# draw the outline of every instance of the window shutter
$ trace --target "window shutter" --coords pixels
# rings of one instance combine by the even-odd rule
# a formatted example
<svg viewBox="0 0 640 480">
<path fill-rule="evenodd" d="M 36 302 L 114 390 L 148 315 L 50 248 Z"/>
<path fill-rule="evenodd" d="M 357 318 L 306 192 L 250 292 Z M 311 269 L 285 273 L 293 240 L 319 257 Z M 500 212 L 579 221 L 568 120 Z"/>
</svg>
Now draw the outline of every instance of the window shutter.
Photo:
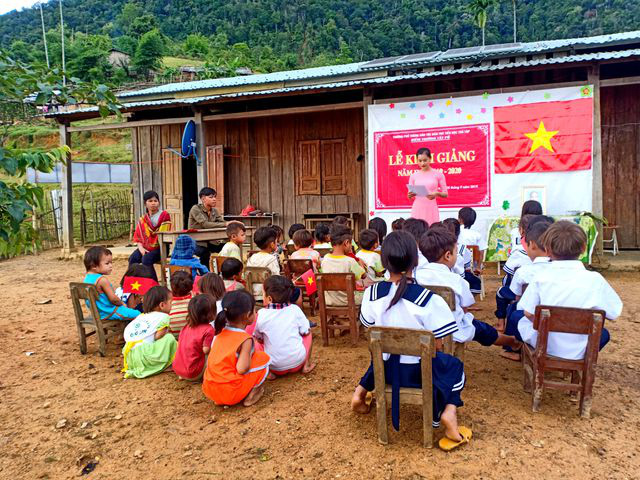
<svg viewBox="0 0 640 480">
<path fill-rule="evenodd" d="M 318 195 L 321 193 L 320 160 L 320 141 L 316 140 L 310 141 L 300 141 L 298 145 L 298 195 L 314 194 Z"/>
<path fill-rule="evenodd" d="M 321 141 L 321 145 L 322 187 L 322 193 L 326 195 L 335 195 L 346 194 L 346 184 L 344 158 L 344 139 L 334 139 L 330 140 L 325 140 Z"/>
</svg>

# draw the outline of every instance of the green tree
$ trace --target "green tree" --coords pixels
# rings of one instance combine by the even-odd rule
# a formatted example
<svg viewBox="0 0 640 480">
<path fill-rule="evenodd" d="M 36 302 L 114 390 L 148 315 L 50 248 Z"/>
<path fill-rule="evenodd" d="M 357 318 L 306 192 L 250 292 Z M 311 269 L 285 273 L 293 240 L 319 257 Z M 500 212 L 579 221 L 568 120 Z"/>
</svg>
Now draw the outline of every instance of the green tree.
<svg viewBox="0 0 640 480">
<path fill-rule="evenodd" d="M 162 59 L 164 52 L 164 41 L 162 35 L 155 29 L 143 34 L 138 43 L 133 60 L 133 64 L 140 75 L 147 75 L 154 70 L 159 70 L 162 66 Z"/>
<path fill-rule="evenodd" d="M 137 47 L 138 41 L 134 38 L 128 35 L 125 35 L 118 37 L 114 40 L 114 44 L 115 48 L 119 50 L 132 56 L 134 55 Z"/>
<path fill-rule="evenodd" d="M 8 256 L 20 254 L 29 249 L 37 238 L 30 222 L 24 222 L 25 218 L 34 212 L 35 208 L 42 206 L 43 194 L 42 188 L 23 179 L 29 167 L 41 172 L 50 172 L 57 162 L 64 162 L 69 151 L 67 147 L 59 147 L 42 150 L 30 148 L 19 148 L 8 141 L 10 128 L 17 123 L 33 121 L 35 112 L 33 108 L 26 110 L 25 100 L 29 99 L 37 106 L 77 104 L 90 104 L 97 105 L 102 116 L 106 116 L 110 113 L 119 113 L 119 105 L 114 95 L 105 85 L 83 82 L 75 78 L 70 79 L 63 85 L 61 72 L 56 69 L 34 68 L 13 60 L 5 53 L 0 50 L 0 134 L 0 173 L 5 180 L 0 181 L 0 255 Z"/>
<path fill-rule="evenodd" d="M 131 24 L 129 34 L 136 38 L 141 38 L 145 34 L 153 30 L 157 30 L 157 23 L 156 18 L 152 15 L 148 14 L 144 14 L 134 19 Z"/>
<path fill-rule="evenodd" d="M 482 35 L 482 45 L 485 46 L 485 31 L 488 18 L 488 12 L 491 7 L 496 3 L 496 0 L 472 0 L 469 6 L 469 10 L 472 16 L 474 25 L 481 29 Z"/>
<path fill-rule="evenodd" d="M 121 32 L 126 35 L 131 35 L 132 24 L 134 20 L 144 15 L 144 10 L 138 2 L 134 1 L 129 1 L 128 3 L 124 4 L 119 14 L 116 18 L 116 25 Z"/>
<path fill-rule="evenodd" d="M 67 51 L 69 59 L 67 69 L 70 75 L 78 77 L 82 76 L 86 80 L 104 81 L 112 74 L 112 68 L 108 61 L 108 57 L 111 47 L 111 39 L 103 35 L 86 35 L 80 32 L 74 38 Z"/>
<path fill-rule="evenodd" d="M 186 37 L 183 47 L 184 52 L 187 56 L 201 59 L 205 58 L 209 55 L 210 49 L 209 42 L 208 38 L 203 35 L 199 34 L 191 34 Z"/>
</svg>

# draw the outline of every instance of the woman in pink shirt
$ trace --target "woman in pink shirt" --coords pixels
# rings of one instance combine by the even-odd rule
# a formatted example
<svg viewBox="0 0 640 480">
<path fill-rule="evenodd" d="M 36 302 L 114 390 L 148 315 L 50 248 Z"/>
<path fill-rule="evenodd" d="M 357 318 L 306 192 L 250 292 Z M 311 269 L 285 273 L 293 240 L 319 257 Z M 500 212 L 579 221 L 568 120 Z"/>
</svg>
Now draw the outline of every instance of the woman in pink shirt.
<svg viewBox="0 0 640 480">
<path fill-rule="evenodd" d="M 432 156 L 429 149 L 423 147 L 418 150 L 416 155 L 420 170 L 416 171 L 410 176 L 409 185 L 421 185 L 425 187 L 428 194 L 427 196 L 418 196 L 409 190 L 408 194 L 408 198 L 413 201 L 411 213 L 411 217 L 425 220 L 430 225 L 439 221 L 439 212 L 436 197 L 445 198 L 448 196 L 445 178 L 443 173 L 431 167 Z"/>
</svg>

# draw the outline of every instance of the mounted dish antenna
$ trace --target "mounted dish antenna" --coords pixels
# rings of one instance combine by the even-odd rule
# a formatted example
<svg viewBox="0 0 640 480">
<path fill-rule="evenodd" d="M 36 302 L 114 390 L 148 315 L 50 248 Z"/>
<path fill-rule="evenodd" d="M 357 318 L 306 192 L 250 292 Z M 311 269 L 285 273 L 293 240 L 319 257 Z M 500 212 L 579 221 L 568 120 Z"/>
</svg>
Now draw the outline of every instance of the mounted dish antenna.
<svg viewBox="0 0 640 480">
<path fill-rule="evenodd" d="M 182 159 L 194 156 L 198 165 L 200 165 L 200 161 L 197 156 L 196 135 L 196 126 L 194 120 L 189 120 L 186 124 L 184 128 L 181 143 L 181 151 L 179 152 L 170 147 L 168 149 L 174 153 L 180 155 Z"/>
</svg>

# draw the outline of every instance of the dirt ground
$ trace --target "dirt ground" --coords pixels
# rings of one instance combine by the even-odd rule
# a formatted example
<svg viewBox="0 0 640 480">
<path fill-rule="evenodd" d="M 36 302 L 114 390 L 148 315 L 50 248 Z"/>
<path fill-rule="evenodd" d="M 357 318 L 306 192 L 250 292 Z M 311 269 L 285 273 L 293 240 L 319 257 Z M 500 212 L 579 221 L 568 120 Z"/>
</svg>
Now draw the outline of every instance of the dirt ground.
<svg viewBox="0 0 640 480">
<path fill-rule="evenodd" d="M 472 444 L 452 453 L 421 448 L 422 418 L 418 407 L 401 408 L 401 432 L 391 432 L 389 446 L 378 444 L 374 412 L 365 416 L 351 414 L 349 407 L 351 393 L 370 361 L 364 338 L 354 349 L 345 337 L 334 340 L 328 348 L 320 347 L 319 334 L 314 348 L 319 367 L 307 377 L 296 375 L 268 383 L 265 396 L 255 407 L 218 408 L 203 396 L 200 386 L 181 381 L 171 372 L 144 380 L 122 379 L 119 347 L 109 343 L 107 357 L 100 357 L 92 337 L 87 355 L 80 355 L 67 283 L 82 280 L 85 271 L 80 260 L 60 261 L 55 251 L 0 263 L 0 287 L 6 311 L 0 315 L 0 339 L 3 354 L 0 369 L 0 479 L 75 479 L 90 460 L 99 462 L 87 479 L 148 478 L 288 479 L 292 478 L 439 479 L 471 478 L 496 479 L 607 479 L 640 478 L 640 459 L 637 446 L 640 439 L 640 343 L 640 274 L 622 273 L 605 275 L 625 302 L 623 315 L 617 322 L 608 324 L 613 340 L 600 355 L 591 420 L 579 419 L 577 406 L 566 394 L 546 392 L 541 413 L 531 413 L 529 396 L 523 392 L 521 365 L 499 358 L 499 348 L 467 347 L 465 367 L 467 382 L 459 415 L 460 423 L 473 428 Z M 477 316 L 491 322 L 497 276 L 487 280 L 489 294 Z M 112 283 L 116 283 L 126 268 L 125 260 L 116 260 Z M 51 304 L 36 304 L 49 297 Z"/>
</svg>

